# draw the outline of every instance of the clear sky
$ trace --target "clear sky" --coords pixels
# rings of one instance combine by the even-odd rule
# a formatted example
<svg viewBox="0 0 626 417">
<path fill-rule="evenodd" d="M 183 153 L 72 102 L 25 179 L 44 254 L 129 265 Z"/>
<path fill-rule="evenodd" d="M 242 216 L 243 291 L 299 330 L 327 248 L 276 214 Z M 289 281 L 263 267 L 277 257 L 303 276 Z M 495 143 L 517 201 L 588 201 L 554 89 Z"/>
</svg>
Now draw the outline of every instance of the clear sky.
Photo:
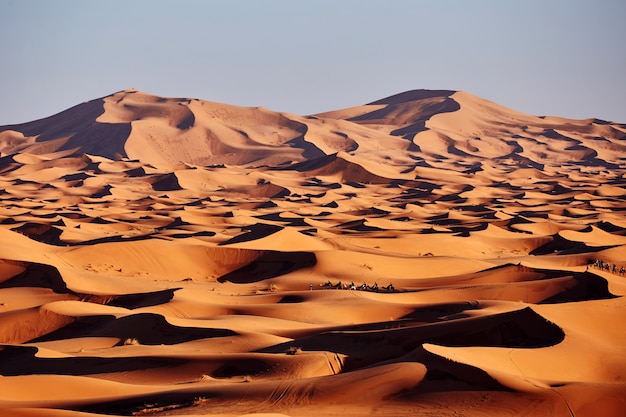
<svg viewBox="0 0 626 417">
<path fill-rule="evenodd" d="M 18 123 L 46 117 L 77 104 L 128 88 L 168 97 L 190 97 L 243 106 L 257 106 L 304 115 L 359 105 L 403 91 L 421 88 L 463 90 L 514 109 L 536 115 L 552 115 L 575 118 L 595 117 L 626 123 L 626 0 L 315 0 L 168 0 L 0 0 L 0 125 Z"/>
</svg>

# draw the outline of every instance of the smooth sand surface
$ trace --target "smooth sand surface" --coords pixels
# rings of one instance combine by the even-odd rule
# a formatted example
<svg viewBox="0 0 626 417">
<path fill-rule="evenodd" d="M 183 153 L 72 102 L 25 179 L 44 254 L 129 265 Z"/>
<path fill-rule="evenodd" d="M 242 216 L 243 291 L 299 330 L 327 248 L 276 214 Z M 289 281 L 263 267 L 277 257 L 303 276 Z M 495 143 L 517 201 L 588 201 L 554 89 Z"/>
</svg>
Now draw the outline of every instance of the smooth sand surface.
<svg viewBox="0 0 626 417">
<path fill-rule="evenodd" d="M 578 120 L 526 115 L 463 92 L 418 89 L 356 107 L 306 116 L 184 98 L 161 98 L 133 90 L 125 90 L 30 123 L 0 127 L 0 416 L 211 415 L 268 417 L 393 415 L 398 416 L 622 416 L 626 407 L 626 251 L 626 125 L 594 119 Z"/>
</svg>

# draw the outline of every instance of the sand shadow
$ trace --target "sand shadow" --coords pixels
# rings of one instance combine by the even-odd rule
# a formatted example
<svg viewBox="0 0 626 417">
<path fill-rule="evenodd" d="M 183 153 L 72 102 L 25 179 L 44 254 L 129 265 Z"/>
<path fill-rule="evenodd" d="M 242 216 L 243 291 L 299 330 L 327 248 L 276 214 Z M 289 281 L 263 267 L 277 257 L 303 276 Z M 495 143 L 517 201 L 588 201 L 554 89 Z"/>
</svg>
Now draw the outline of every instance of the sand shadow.
<svg viewBox="0 0 626 417">
<path fill-rule="evenodd" d="M 114 337 L 120 339 L 119 346 L 130 342 L 139 344 L 150 345 L 171 345 L 201 339 L 234 336 L 238 334 L 230 329 L 191 327 L 181 327 L 170 324 L 162 315 L 148 313 L 141 313 L 119 318 L 111 316 L 93 316 L 81 317 L 72 323 L 62 328 L 32 340 L 32 343 L 84 337 Z"/>
<path fill-rule="evenodd" d="M 280 353 L 292 346 L 297 346 L 306 351 L 328 351 L 347 355 L 344 365 L 344 370 L 349 371 L 373 365 L 380 362 L 394 360 L 410 353 L 427 343 L 455 347 L 475 346 L 517 348 L 536 348 L 552 346 L 563 341 L 565 334 L 561 328 L 545 319 L 529 307 L 514 311 L 486 316 L 466 317 L 448 320 L 442 319 L 441 314 L 459 314 L 464 311 L 462 303 L 431 307 L 431 312 L 421 308 L 413 314 L 420 319 L 409 323 L 404 323 L 403 327 L 377 330 L 367 330 L 344 328 L 332 331 L 325 330 L 320 333 L 304 337 L 262 349 L 258 352 L 273 353 Z M 423 323 L 423 318 L 437 319 L 441 321 Z M 476 308 L 468 304 L 469 309 Z"/>
<path fill-rule="evenodd" d="M 134 309 L 164 304 L 172 300 L 174 296 L 174 293 L 179 289 L 168 289 L 164 290 L 152 292 L 120 295 L 117 295 L 114 300 L 106 304 L 113 306 L 129 309 Z"/>
<path fill-rule="evenodd" d="M 25 270 L 9 279 L 0 283 L 0 288 L 11 288 L 22 287 L 29 288 L 33 287 L 50 289 L 56 293 L 62 294 L 73 293 L 67 286 L 59 272 L 55 267 L 48 265 L 30 262 L 24 262 Z"/>
<path fill-rule="evenodd" d="M 70 375 L 75 376 L 108 373 L 125 372 L 137 370 L 165 367 L 172 367 L 188 361 L 181 358 L 171 358 L 150 356 L 146 357 L 83 357 L 49 358 L 36 357 L 39 348 L 30 346 L 4 346 L 0 354 L 0 374 L 4 376 L 13 376 L 38 374 L 57 375 Z"/>
<path fill-rule="evenodd" d="M 283 275 L 300 269 L 312 267 L 316 264 L 317 259 L 314 253 L 306 252 L 289 252 L 265 251 L 259 258 L 247 265 L 218 278 L 218 282 L 247 283 L 252 283 L 261 281 Z"/>
</svg>

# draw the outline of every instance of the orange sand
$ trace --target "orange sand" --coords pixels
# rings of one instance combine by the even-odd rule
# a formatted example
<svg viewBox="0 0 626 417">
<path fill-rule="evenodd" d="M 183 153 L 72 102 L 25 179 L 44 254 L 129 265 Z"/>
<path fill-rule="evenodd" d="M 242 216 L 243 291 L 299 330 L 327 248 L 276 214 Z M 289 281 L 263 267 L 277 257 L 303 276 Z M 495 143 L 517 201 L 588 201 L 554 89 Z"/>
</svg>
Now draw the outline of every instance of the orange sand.
<svg viewBox="0 0 626 417">
<path fill-rule="evenodd" d="M 416 90 L 365 105 L 307 117 L 183 98 L 160 98 L 130 89 L 79 105 L 46 119 L 0 129 L 0 416 L 193 415 L 277 417 L 290 416 L 440 415 L 445 416 L 622 416 L 626 407 L 626 275 L 619 271 L 626 263 L 626 194 L 625 125 L 593 119 L 575 120 L 522 114 L 463 92 Z M 596 259 L 612 265 L 607 270 L 593 265 Z"/>
</svg>

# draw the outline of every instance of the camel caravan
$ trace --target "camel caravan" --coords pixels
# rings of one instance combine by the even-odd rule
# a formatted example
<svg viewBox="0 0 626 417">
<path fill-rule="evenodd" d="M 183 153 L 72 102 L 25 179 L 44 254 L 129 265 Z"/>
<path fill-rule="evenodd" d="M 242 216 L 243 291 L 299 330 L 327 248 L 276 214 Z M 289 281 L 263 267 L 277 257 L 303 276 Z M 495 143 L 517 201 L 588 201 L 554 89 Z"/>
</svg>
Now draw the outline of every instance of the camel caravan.
<svg viewBox="0 0 626 417">
<path fill-rule="evenodd" d="M 364 283 L 357 286 L 353 281 L 349 284 L 343 284 L 340 280 L 337 284 L 332 284 L 330 280 L 323 284 L 318 285 L 324 289 L 333 289 L 356 290 L 362 291 L 381 292 L 393 292 L 397 291 L 391 282 L 388 286 L 383 286 L 379 287 L 378 283 L 375 282 L 372 286 L 367 285 L 369 284 Z"/>
<path fill-rule="evenodd" d="M 622 265 L 618 270 L 617 264 L 612 264 L 608 262 L 605 262 L 599 259 L 598 259 L 592 264 L 594 268 L 609 272 L 611 272 L 614 274 L 625 275 L 626 273 L 626 269 Z"/>
</svg>

